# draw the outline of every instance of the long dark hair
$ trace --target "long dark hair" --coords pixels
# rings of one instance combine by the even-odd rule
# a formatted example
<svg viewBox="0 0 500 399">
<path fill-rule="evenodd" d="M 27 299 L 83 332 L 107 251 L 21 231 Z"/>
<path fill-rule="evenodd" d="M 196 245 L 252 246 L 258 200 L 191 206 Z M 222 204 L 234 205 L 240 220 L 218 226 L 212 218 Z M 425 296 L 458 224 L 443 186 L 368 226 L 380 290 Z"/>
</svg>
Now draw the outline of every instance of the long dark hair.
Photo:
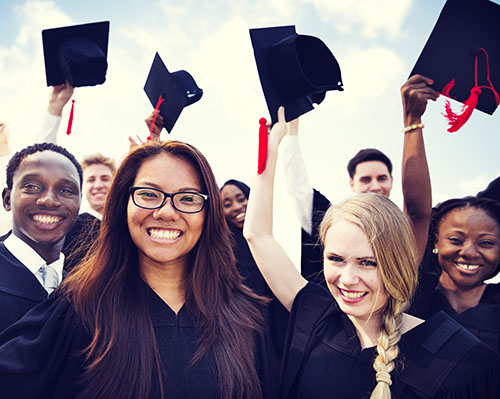
<svg viewBox="0 0 500 399">
<path fill-rule="evenodd" d="M 497 224 L 500 228 L 500 203 L 492 199 L 481 197 L 468 196 L 463 198 L 450 199 L 443 202 L 434 207 L 432 211 L 429 229 L 429 234 L 425 254 L 422 262 L 426 265 L 428 270 L 434 274 L 441 275 L 441 268 L 438 261 L 438 257 L 432 253 L 437 239 L 440 224 L 442 220 L 447 214 L 456 209 L 467 208 L 475 208 L 480 209 L 496 221 Z M 500 261 L 496 269 L 490 278 L 494 277 L 500 270 Z"/>
<path fill-rule="evenodd" d="M 186 272 L 186 308 L 193 318 L 200 334 L 199 346 L 191 362 L 196 362 L 208 353 L 214 357 L 218 369 L 220 394 L 222 398 L 261 397 L 261 388 L 255 366 L 255 337 L 264 322 L 257 304 L 260 299 L 244 286 L 236 268 L 231 245 L 231 236 L 225 220 L 214 175 L 205 157 L 191 145 L 176 141 L 168 141 L 163 143 L 149 143 L 138 148 L 127 156 L 118 169 L 107 198 L 99 238 L 88 259 L 71 275 L 66 279 L 61 288 L 74 306 L 76 313 L 93 336 L 92 343 L 84 350 L 88 363 L 83 378 L 84 391 L 79 394 L 83 398 L 115 398 L 148 397 L 152 386 L 160 390 L 163 396 L 163 372 L 146 297 L 145 285 L 141 280 L 138 262 L 138 251 L 130 236 L 127 224 L 127 206 L 129 199 L 129 190 L 142 163 L 149 158 L 165 153 L 179 157 L 189 162 L 199 174 L 203 190 L 210 196 L 205 209 L 204 229 L 199 240 L 191 252 L 192 261 Z"/>
</svg>

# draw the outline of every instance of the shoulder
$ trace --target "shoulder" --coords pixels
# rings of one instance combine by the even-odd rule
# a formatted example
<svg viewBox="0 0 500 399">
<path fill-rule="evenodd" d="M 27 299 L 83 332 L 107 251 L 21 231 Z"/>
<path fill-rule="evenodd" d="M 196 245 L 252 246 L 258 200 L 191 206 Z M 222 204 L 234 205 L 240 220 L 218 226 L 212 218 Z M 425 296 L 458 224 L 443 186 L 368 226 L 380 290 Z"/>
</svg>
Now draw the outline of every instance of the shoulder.
<svg viewBox="0 0 500 399">
<path fill-rule="evenodd" d="M 58 389 L 65 389 L 78 381 L 77 375 L 83 371 L 83 350 L 91 341 L 90 337 L 76 318 L 72 305 L 65 299 L 57 295 L 52 295 L 48 300 L 36 306 L 20 320 L 6 329 L 0 336 L 0 385 L 2 389 L 2 394 L 8 397 L 52 397 L 52 395 L 43 396 L 42 392 L 51 392 Z"/>
<path fill-rule="evenodd" d="M 468 391 L 480 380 L 489 380 L 489 376 L 500 373 L 500 360 L 494 352 L 444 312 L 438 312 L 425 322 L 403 335 L 400 346 L 402 352 L 404 365 L 400 377 L 401 381 L 408 386 L 430 397 L 436 396 L 440 392 L 445 398 L 448 391 Z M 493 385 L 498 386 L 498 382 L 490 381 Z"/>
</svg>

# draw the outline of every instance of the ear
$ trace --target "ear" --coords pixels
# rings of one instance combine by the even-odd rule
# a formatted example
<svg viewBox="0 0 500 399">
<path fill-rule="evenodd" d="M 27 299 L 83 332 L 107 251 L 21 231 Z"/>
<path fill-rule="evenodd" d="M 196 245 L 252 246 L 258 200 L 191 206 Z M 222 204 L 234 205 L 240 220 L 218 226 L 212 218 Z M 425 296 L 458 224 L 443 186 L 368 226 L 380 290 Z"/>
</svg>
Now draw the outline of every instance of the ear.
<svg viewBox="0 0 500 399">
<path fill-rule="evenodd" d="M 353 178 L 350 178 L 349 183 L 351 190 L 354 191 L 354 182 Z"/>
<path fill-rule="evenodd" d="M 3 204 L 4 207 L 6 211 L 10 211 L 12 209 L 11 206 L 11 189 L 5 188 L 4 188 L 2 192 Z"/>
</svg>

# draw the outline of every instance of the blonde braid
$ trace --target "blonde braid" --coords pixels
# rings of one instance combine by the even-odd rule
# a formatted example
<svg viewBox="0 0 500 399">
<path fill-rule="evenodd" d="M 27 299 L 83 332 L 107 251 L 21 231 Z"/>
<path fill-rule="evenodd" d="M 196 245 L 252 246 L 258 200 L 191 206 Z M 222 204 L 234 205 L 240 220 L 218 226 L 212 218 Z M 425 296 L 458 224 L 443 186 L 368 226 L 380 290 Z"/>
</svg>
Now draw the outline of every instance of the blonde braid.
<svg viewBox="0 0 500 399">
<path fill-rule="evenodd" d="M 390 386 L 392 382 L 390 374 L 395 368 L 395 364 L 394 360 L 398 357 L 399 351 L 398 344 L 402 335 L 400 331 L 403 317 L 403 312 L 406 308 L 407 302 L 403 302 L 391 299 L 388 304 L 383 316 L 384 321 L 382 330 L 379 332 L 377 349 L 378 355 L 374 362 L 373 367 L 376 372 L 376 376 L 377 384 L 372 392 L 370 399 L 390 399 L 391 395 Z"/>
</svg>

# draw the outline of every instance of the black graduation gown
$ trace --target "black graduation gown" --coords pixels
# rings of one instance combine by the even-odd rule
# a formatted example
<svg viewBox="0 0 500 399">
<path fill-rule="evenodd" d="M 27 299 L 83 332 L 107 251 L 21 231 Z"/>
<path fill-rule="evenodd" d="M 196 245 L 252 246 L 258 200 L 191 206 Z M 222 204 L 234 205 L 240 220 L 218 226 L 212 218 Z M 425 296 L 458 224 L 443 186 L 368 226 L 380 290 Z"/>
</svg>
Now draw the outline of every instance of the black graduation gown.
<svg viewBox="0 0 500 399">
<path fill-rule="evenodd" d="M 233 249 L 237 264 L 236 265 L 245 285 L 252 289 L 255 293 L 270 299 L 270 302 L 262 307 L 266 323 L 266 332 L 267 336 L 266 341 L 269 349 L 269 353 L 275 353 L 275 358 L 271 367 L 279 368 L 280 367 L 285 337 L 288 321 L 289 313 L 281 304 L 271 291 L 260 271 L 252 255 L 247 242 L 242 233 L 242 229 L 232 225 L 231 224 L 230 229 L 233 235 L 235 241 L 235 245 Z"/>
<path fill-rule="evenodd" d="M 98 238 L 101 220 L 88 213 L 82 213 L 79 216 L 75 224 L 66 236 L 62 251 L 65 256 L 64 270 L 68 272 L 72 270 L 85 256 L 94 242 Z"/>
<path fill-rule="evenodd" d="M 469 309 L 460 314 L 457 313 L 440 291 L 436 290 L 438 284 L 439 274 L 433 273 L 430 266 L 422 264 L 419 285 L 412 307 L 411 313 L 421 318 L 427 319 L 437 312 L 442 311 L 446 313 L 466 328 L 477 337 L 493 349 L 496 353 L 500 355 L 500 284 L 487 284 L 486 288 L 477 306 Z"/>
<path fill-rule="evenodd" d="M 292 310 L 285 356 L 285 367 L 281 390 L 282 398 L 369 398 L 376 384 L 373 363 L 376 353 L 375 347 L 362 350 L 353 325 L 345 314 L 338 307 L 327 289 L 309 282 L 295 299 Z M 494 352 L 443 312 L 439 312 L 429 320 L 402 335 L 399 345 L 400 355 L 396 364 L 396 370 L 391 373 L 392 384 L 391 391 L 393 399 L 440 398 L 500 398 L 500 360 Z"/>
<path fill-rule="evenodd" d="M 316 189 L 313 189 L 312 232 L 311 236 L 302 229 L 301 232 L 301 273 L 303 277 L 310 281 L 320 284 L 324 284 L 324 277 L 322 272 L 323 268 L 323 253 L 319 235 L 319 228 L 325 213 L 328 209 L 330 205 L 330 201 Z"/>
<path fill-rule="evenodd" d="M 24 318 L 0 335 L 0 398 L 5 399 L 54 398 L 52 399 L 74 398 L 80 390 L 79 379 L 83 372 L 85 363 L 80 353 L 89 343 L 91 337 L 84 329 L 74 312 L 72 305 L 66 300 L 56 294 L 26 314 Z M 158 346 L 166 377 L 164 384 L 166 398 L 218 398 L 218 374 L 213 356 L 208 354 L 193 366 L 189 364 L 197 348 L 198 333 L 185 306 L 176 315 L 156 293 L 144 284 Z M 277 385 L 276 377 L 269 374 L 274 371 L 268 369 L 267 358 L 260 336 L 256 344 L 256 367 L 263 386 L 263 398 L 275 398 L 276 390 L 271 387 Z M 152 392 L 150 398 L 159 398 L 159 392 Z"/>
<path fill-rule="evenodd" d="M 0 332 L 18 320 L 28 311 L 36 305 L 47 299 L 48 294 L 32 272 L 7 250 L 3 242 L 0 242 Z"/>
</svg>

